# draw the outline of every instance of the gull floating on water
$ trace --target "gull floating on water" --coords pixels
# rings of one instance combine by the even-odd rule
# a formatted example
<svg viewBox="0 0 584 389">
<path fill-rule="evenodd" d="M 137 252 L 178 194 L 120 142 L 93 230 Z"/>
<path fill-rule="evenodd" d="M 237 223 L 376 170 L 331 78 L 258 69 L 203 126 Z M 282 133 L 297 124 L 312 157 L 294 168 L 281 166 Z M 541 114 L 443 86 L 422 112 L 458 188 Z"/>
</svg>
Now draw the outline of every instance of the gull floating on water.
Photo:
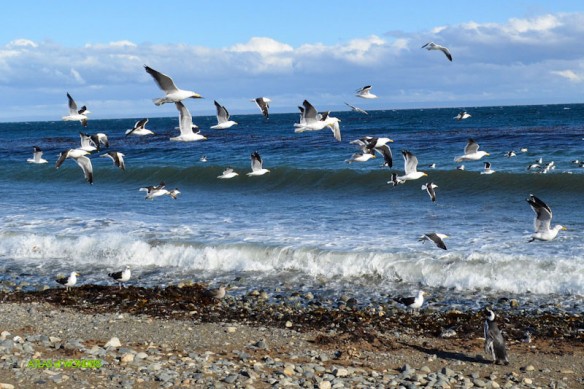
<svg viewBox="0 0 584 389">
<path fill-rule="evenodd" d="M 484 162 L 484 168 L 481 174 L 491 174 L 495 173 L 495 170 L 492 170 L 491 167 L 491 163 L 489 162 Z"/>
<path fill-rule="evenodd" d="M 187 98 L 202 98 L 202 96 L 195 92 L 187 90 L 183 90 L 176 87 L 171 77 L 168 76 L 153 69 L 146 65 L 144 65 L 146 72 L 150 74 L 153 78 L 161 90 L 165 92 L 165 97 L 159 98 L 153 100 L 155 105 L 159 106 L 165 103 L 174 102 L 179 102 Z"/>
<path fill-rule="evenodd" d="M 367 115 L 369 113 L 364 110 L 358 107 L 352 105 L 345 102 L 346 105 L 351 108 L 352 111 L 365 114 Z"/>
<path fill-rule="evenodd" d="M 404 176 L 397 176 L 396 179 L 397 182 L 402 181 L 415 180 L 428 175 L 424 172 L 417 172 L 418 159 L 414 154 L 407 150 L 402 150 L 402 154 L 404 159 Z M 387 183 L 392 183 L 396 185 L 393 180 Z"/>
<path fill-rule="evenodd" d="M 485 353 L 490 354 L 495 364 L 504 363 L 502 364 L 508 365 L 509 363 L 504 339 L 495 321 L 495 314 L 491 309 L 487 308 L 485 310 L 486 318 L 484 324 L 484 347 Z"/>
<path fill-rule="evenodd" d="M 192 122 L 192 117 L 189 111 L 182 102 L 176 102 L 175 105 L 179 113 L 179 123 L 180 135 L 175 137 L 171 137 L 170 140 L 173 141 L 191 142 L 193 141 L 206 140 L 207 138 L 199 133 L 200 131 L 197 126 L 194 126 Z M 197 129 L 196 133 L 193 129 Z"/>
<path fill-rule="evenodd" d="M 266 174 L 267 173 L 271 171 L 263 168 L 263 163 L 262 159 L 260 155 L 257 151 L 254 151 L 251 155 L 251 167 L 252 171 L 246 174 L 249 176 L 258 176 Z"/>
<path fill-rule="evenodd" d="M 214 101 L 217 113 L 216 115 L 218 123 L 217 125 L 211 126 L 211 129 L 227 129 L 233 126 L 238 124 L 237 122 L 230 120 L 230 116 L 229 113 L 225 107 L 221 105 L 216 101 Z"/>
<path fill-rule="evenodd" d="M 87 180 L 89 184 L 93 184 L 93 169 L 91 161 L 86 155 L 90 153 L 88 151 L 80 149 L 70 149 L 60 153 L 60 154 L 55 166 L 56 166 L 57 170 L 67 158 L 73 159 L 81 168 L 84 174 L 85 179 Z"/>
<path fill-rule="evenodd" d="M 116 272 L 110 273 L 107 275 L 112 278 L 117 282 L 119 283 L 119 288 L 121 289 L 124 282 L 126 282 L 130 279 L 131 275 L 131 273 L 130 266 L 126 266 L 124 270 Z"/>
<path fill-rule="evenodd" d="M 71 272 L 69 276 L 67 277 L 60 277 L 55 280 L 58 283 L 65 286 L 68 292 L 69 288 L 75 285 L 77 281 L 77 277 L 81 275 L 80 274 L 76 272 Z"/>
<path fill-rule="evenodd" d="M 257 97 L 259 98 L 251 99 L 251 101 L 256 103 L 264 117 L 269 120 L 269 104 L 271 101 L 271 99 L 264 97 Z"/>
<path fill-rule="evenodd" d="M 427 241 L 431 241 L 438 247 L 444 250 L 447 250 L 447 248 L 443 240 L 443 239 L 448 238 L 448 235 L 440 233 L 429 233 L 421 236 L 418 240 L 423 242 Z"/>
<path fill-rule="evenodd" d="M 371 85 L 366 85 L 368 86 L 365 86 L 356 90 L 356 96 L 361 98 L 370 99 L 374 99 L 378 97 L 370 92 L 370 91 L 372 87 Z"/>
<path fill-rule="evenodd" d="M 567 228 L 561 225 L 557 225 L 551 228 L 552 212 L 549 206 L 541 200 L 532 194 L 530 194 L 530 198 L 526 199 L 536 215 L 534 221 L 534 226 L 535 232 L 529 242 L 536 240 L 549 241 L 553 240 L 558 234 L 560 230 L 567 230 Z"/>
<path fill-rule="evenodd" d="M 145 128 L 146 124 L 148 123 L 149 119 L 145 118 L 140 120 L 135 123 L 133 128 L 132 129 L 128 129 L 125 133 L 126 136 L 130 135 L 143 136 L 148 135 L 152 135 L 155 133 L 150 130 Z"/>
<path fill-rule="evenodd" d="M 202 155 L 199 159 L 200 162 L 204 162 L 203 163 L 208 161 L 208 159 L 206 155 Z"/>
<path fill-rule="evenodd" d="M 428 42 L 428 43 L 422 46 L 422 48 L 426 48 L 428 50 L 439 50 L 441 51 L 445 54 L 449 61 L 452 61 L 452 56 L 450 52 L 446 47 L 436 44 L 432 42 Z"/>
<path fill-rule="evenodd" d="M 221 175 L 216 178 L 223 179 L 230 179 L 240 175 L 231 168 L 226 168 Z"/>
<path fill-rule="evenodd" d="M 306 131 L 312 131 L 321 130 L 328 126 L 333 133 L 334 138 L 338 141 L 341 141 L 341 136 L 339 123 L 340 119 L 330 116 L 328 111 L 321 114 L 306 100 L 304 100 L 303 107 L 299 107 L 301 114 L 300 122 L 294 124 L 296 134 Z"/>
<path fill-rule="evenodd" d="M 159 184 L 160 185 L 155 186 L 151 186 L 143 187 L 138 190 L 143 191 L 147 192 L 145 199 L 153 200 L 154 198 L 162 196 L 167 195 L 176 200 L 178 196 L 181 192 L 176 188 L 170 191 L 166 189 L 164 181 Z"/>
<path fill-rule="evenodd" d="M 115 151 L 111 151 L 104 154 L 100 155 L 100 157 L 110 158 L 113 162 L 115 166 L 125 171 L 125 165 L 124 158 L 122 157 L 126 156 L 123 153 Z"/>
<path fill-rule="evenodd" d="M 506 151 L 505 156 L 508 158 L 515 157 L 516 155 L 515 151 L 512 150 L 507 152 Z"/>
<path fill-rule="evenodd" d="M 453 118 L 456 119 L 458 121 L 460 121 L 471 117 L 472 116 L 465 111 L 461 111 Z"/>
<path fill-rule="evenodd" d="M 461 156 L 454 159 L 455 162 L 469 161 L 473 161 L 478 160 L 485 156 L 489 156 L 490 154 L 484 151 L 478 151 L 479 147 L 478 143 L 476 143 L 473 139 L 469 139 L 464 149 L 464 155 Z"/>
<path fill-rule="evenodd" d="M 401 297 L 394 298 L 394 302 L 395 301 L 403 305 L 412 311 L 418 309 L 423 305 L 425 292 L 421 290 L 420 290 L 415 297 Z"/>
<path fill-rule="evenodd" d="M 48 161 L 47 160 L 42 158 L 43 152 L 38 146 L 33 146 L 33 158 L 26 159 L 28 163 L 41 164 L 48 163 Z"/>
<path fill-rule="evenodd" d="M 422 185 L 421 189 L 426 191 L 430 197 L 432 202 L 435 202 L 436 200 L 436 194 L 434 189 L 439 187 L 435 184 L 432 182 L 430 182 L 423 185 Z"/>
<path fill-rule="evenodd" d="M 76 103 L 69 93 L 67 93 L 69 111 L 69 115 L 63 116 L 61 120 L 68 121 L 80 121 L 85 128 L 87 125 L 88 117 L 86 116 L 89 112 L 85 106 L 78 110 Z"/>
</svg>

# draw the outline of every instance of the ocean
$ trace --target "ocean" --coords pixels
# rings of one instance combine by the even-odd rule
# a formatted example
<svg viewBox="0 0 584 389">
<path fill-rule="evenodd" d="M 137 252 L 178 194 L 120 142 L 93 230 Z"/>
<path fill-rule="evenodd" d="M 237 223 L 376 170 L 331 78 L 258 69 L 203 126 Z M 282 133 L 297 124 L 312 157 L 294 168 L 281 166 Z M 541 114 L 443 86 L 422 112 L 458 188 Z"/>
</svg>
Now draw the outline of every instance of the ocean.
<svg viewBox="0 0 584 389">
<path fill-rule="evenodd" d="M 342 296 L 353 296 L 362 305 L 423 289 L 429 293 L 428 305 L 475 308 L 498 299 L 514 298 L 537 307 L 571 310 L 581 309 L 584 292 L 584 169 L 571 161 L 584 159 L 584 104 L 536 106 L 466 107 L 472 117 L 461 121 L 453 120 L 460 110 L 454 108 L 369 111 L 368 115 L 348 111 L 331 113 L 341 119 L 342 142 L 335 141 L 330 130 L 294 133 L 298 113 L 272 114 L 268 121 L 258 114 L 231 116 L 239 124 L 227 130 L 210 130 L 216 117 L 193 117 L 207 141 L 184 143 L 168 141 L 177 133 L 178 117 L 151 118 L 147 126 L 156 135 L 141 137 L 123 135 L 139 118 L 89 121 L 87 129 L 76 122 L 63 121 L 0 123 L 0 288 L 32 290 L 45 286 L 58 287 L 53 278 L 74 271 L 81 273 L 79 284 L 113 284 L 107 273 L 130 265 L 134 276 L 128 284 L 149 287 L 172 285 L 187 281 L 230 284 L 233 296 L 262 289 L 276 293 L 310 292 L 324 301 L 335 301 Z M 54 166 L 60 152 L 79 146 L 79 132 L 108 134 L 110 147 L 90 156 L 94 170 L 94 185 L 88 185 L 75 161 L 67 160 L 58 170 Z M 551 242 L 529 242 L 535 214 L 525 200 L 532 193 L 553 208 L 553 223 L 568 227 Z M 390 137 L 394 160 L 393 168 L 382 167 L 383 158 L 351 163 L 345 162 L 359 149 L 349 142 L 364 136 Z M 402 149 L 414 153 L 427 177 L 394 187 L 388 183 L 391 172 L 403 173 Z M 454 157 L 461 155 L 469 137 L 491 155 L 475 162 L 464 162 L 465 170 L 458 170 Z M 149 201 L 139 188 L 163 182 L 182 191 L 177 200 L 166 196 Z M 251 152 L 258 151 L 270 173 L 249 178 Z M 447 251 L 417 239 L 429 231 L 447 234 Z M 126 171 L 121 171 L 100 154 L 111 150 L 125 153 Z M 541 157 L 544 164 L 554 161 L 555 168 L 544 175 L 526 168 Z M 47 164 L 29 164 L 34 145 L 43 149 Z M 430 181 L 438 185 L 435 204 L 420 186 Z M 240 174 L 235 179 L 221 180 L 217 178 L 228 165 Z M 495 174 L 482 175 L 483 161 L 490 161 Z M 175 108 L 166 104 L 160 110 L 171 115 Z M 516 157 L 504 155 L 514 149 Z"/>
</svg>

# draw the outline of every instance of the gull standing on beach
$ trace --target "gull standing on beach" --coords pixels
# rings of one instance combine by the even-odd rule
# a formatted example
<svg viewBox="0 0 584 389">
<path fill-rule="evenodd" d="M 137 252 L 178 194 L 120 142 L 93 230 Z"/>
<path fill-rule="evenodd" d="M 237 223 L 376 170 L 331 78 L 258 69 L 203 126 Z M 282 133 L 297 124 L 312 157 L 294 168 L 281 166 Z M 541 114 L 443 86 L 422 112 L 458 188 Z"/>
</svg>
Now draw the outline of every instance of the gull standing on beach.
<svg viewBox="0 0 584 389">
<path fill-rule="evenodd" d="M 272 101 L 268 98 L 264 97 L 257 97 L 259 98 L 251 99 L 251 101 L 256 103 L 256 104 L 259 108 L 265 119 L 269 119 L 269 103 Z"/>
<path fill-rule="evenodd" d="M 202 98 L 202 96 L 194 91 L 184 90 L 177 88 L 172 79 L 172 78 L 151 68 L 144 64 L 145 71 L 150 74 L 153 78 L 161 90 L 165 92 L 165 97 L 159 98 L 153 100 L 155 105 L 159 106 L 166 103 L 173 102 L 179 102 L 187 98 Z"/>
<path fill-rule="evenodd" d="M 89 184 L 93 184 L 93 169 L 91 161 L 86 155 L 90 153 L 88 151 L 80 149 L 70 149 L 60 153 L 60 154 L 55 166 L 57 170 L 63 163 L 65 159 L 70 158 L 74 160 L 82 170 L 85 178 Z"/>
<path fill-rule="evenodd" d="M 221 105 L 215 100 L 214 103 L 217 112 L 216 116 L 217 118 L 218 124 L 210 127 L 212 129 L 220 129 L 218 130 L 227 129 L 238 124 L 237 122 L 230 120 L 230 116 L 229 113 L 225 107 Z"/>
<path fill-rule="evenodd" d="M 33 158 L 26 159 L 28 163 L 40 164 L 44 164 L 49 162 L 47 160 L 42 158 L 43 152 L 38 146 L 33 146 Z"/>
<path fill-rule="evenodd" d="M 425 292 L 421 290 L 420 290 L 415 297 L 401 297 L 394 298 L 394 302 L 395 301 L 403 305 L 412 311 L 419 309 L 423 305 Z"/>
<path fill-rule="evenodd" d="M 508 365 L 509 363 L 504 339 L 495 321 L 495 312 L 486 307 L 485 312 L 486 316 L 484 324 L 484 351 L 492 356 L 493 363 L 497 364 L 501 363 L 502 364 Z"/>
<path fill-rule="evenodd" d="M 76 103 L 69 93 L 67 93 L 69 111 L 68 115 L 62 117 L 62 120 L 67 121 L 80 121 L 83 126 L 87 128 L 87 123 L 88 119 L 87 115 L 89 112 L 84 105 L 79 111 Z"/>
<path fill-rule="evenodd" d="M 176 137 L 171 137 L 170 140 L 173 141 L 191 142 L 193 141 L 206 140 L 207 138 L 199 133 L 201 132 L 195 124 L 193 126 L 192 117 L 189 111 L 186 107 L 182 102 L 176 102 L 175 105 L 179 113 L 179 123 L 180 135 Z M 193 129 L 197 129 L 196 133 Z"/>
<path fill-rule="evenodd" d="M 107 275 L 112 278 L 117 282 L 119 283 L 119 288 L 121 289 L 123 285 L 123 283 L 128 281 L 129 280 L 131 276 L 131 272 L 130 267 L 131 266 L 127 265 L 124 270 L 116 272 L 110 273 Z"/>
<path fill-rule="evenodd" d="M 378 97 L 378 96 L 371 93 L 370 91 L 372 87 L 371 85 L 366 85 L 368 86 L 365 86 L 356 90 L 356 96 L 361 98 L 368 99 L 374 99 Z"/>
<path fill-rule="evenodd" d="M 530 198 L 526 199 L 536 215 L 534 221 L 534 226 L 535 232 L 529 242 L 536 240 L 549 241 L 553 240 L 558 234 L 560 230 L 567 230 L 567 228 L 561 225 L 557 225 L 551 228 L 552 212 L 549 206 L 537 197 L 530 193 Z"/>
<path fill-rule="evenodd" d="M 397 184 L 401 181 L 415 180 L 428 175 L 424 172 L 417 172 L 418 159 L 414 154 L 407 150 L 403 150 L 402 154 L 404 158 L 404 176 L 396 176 Z M 396 185 L 393 179 L 387 182 L 392 184 Z"/>
<path fill-rule="evenodd" d="M 252 171 L 246 174 L 249 176 L 258 176 L 263 175 L 271 171 L 263 168 L 263 162 L 260 154 L 256 151 L 251 154 L 251 167 Z"/>
<path fill-rule="evenodd" d="M 294 124 L 295 129 L 295 133 L 300 133 L 306 131 L 316 131 L 321 130 L 328 126 L 331 130 L 335 139 L 340 142 L 341 140 L 340 126 L 339 125 L 340 119 L 330 116 L 328 111 L 321 114 L 306 100 L 304 100 L 303 107 L 299 107 L 301 114 L 300 122 Z"/>
<path fill-rule="evenodd" d="M 422 46 L 422 48 L 426 48 L 428 50 L 439 50 L 443 52 L 450 62 L 451 60 L 452 62 L 452 56 L 450 52 L 446 47 L 436 44 L 433 42 L 429 42 Z"/>
<path fill-rule="evenodd" d="M 142 136 L 149 135 L 153 135 L 154 133 L 150 130 L 145 128 L 146 124 L 148 123 L 149 119 L 145 118 L 140 120 L 135 123 L 132 129 L 128 129 L 125 133 L 126 136 L 131 135 Z"/>
<path fill-rule="evenodd" d="M 66 291 L 69 291 L 69 288 L 75 285 L 77 281 L 77 277 L 81 275 L 80 274 L 76 272 L 71 272 L 69 276 L 67 277 L 60 277 L 55 280 L 58 283 L 65 286 L 66 287 Z"/>
<path fill-rule="evenodd" d="M 456 162 L 469 161 L 473 161 L 478 160 L 485 156 L 489 156 L 490 154 L 484 151 L 479 151 L 479 145 L 471 138 L 469 138 L 467 143 L 464 149 L 464 155 L 458 157 L 453 160 Z"/>
</svg>

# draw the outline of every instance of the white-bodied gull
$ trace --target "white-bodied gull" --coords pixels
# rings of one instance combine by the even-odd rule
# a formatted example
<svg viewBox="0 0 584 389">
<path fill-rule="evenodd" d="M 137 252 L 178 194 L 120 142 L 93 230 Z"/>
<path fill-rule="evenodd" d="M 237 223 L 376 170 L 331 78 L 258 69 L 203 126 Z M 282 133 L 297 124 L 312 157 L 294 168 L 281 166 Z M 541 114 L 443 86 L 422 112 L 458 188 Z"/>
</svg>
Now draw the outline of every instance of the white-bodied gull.
<svg viewBox="0 0 584 389">
<path fill-rule="evenodd" d="M 55 166 L 58 169 L 67 158 L 73 159 L 81 168 L 84 174 L 85 179 L 87 180 L 89 184 L 93 184 L 93 169 L 91 161 L 87 156 L 89 153 L 88 151 L 80 149 L 71 149 L 61 152 Z"/>
<path fill-rule="evenodd" d="M 132 129 L 128 129 L 125 133 L 126 136 L 130 135 L 143 136 L 148 135 L 152 135 L 155 133 L 150 130 L 145 128 L 146 124 L 148 123 L 149 119 L 145 118 L 140 120 L 135 123 Z"/>
<path fill-rule="evenodd" d="M 211 129 L 220 129 L 218 130 L 227 129 L 238 124 L 237 122 L 230 120 L 230 115 L 226 108 L 218 103 L 217 101 L 213 101 L 216 108 L 217 113 L 216 115 L 218 123 L 217 125 L 211 126 Z"/>
<path fill-rule="evenodd" d="M 206 140 L 207 138 L 201 134 L 197 126 L 193 126 L 192 117 L 189 111 L 186 107 L 182 102 L 176 102 L 175 105 L 179 113 L 179 123 L 180 135 L 175 137 L 171 137 L 170 140 L 173 141 L 191 142 L 194 141 Z M 195 128 L 198 131 L 194 131 Z"/>
<path fill-rule="evenodd" d="M 33 158 L 26 159 L 28 163 L 40 164 L 44 164 L 49 162 L 47 160 L 42 158 L 43 152 L 41 148 L 37 146 L 33 146 Z"/>
<path fill-rule="evenodd" d="M 567 228 L 561 225 L 557 225 L 551 228 L 552 212 L 550 207 L 540 199 L 532 194 L 530 194 L 530 198 L 526 199 L 536 215 L 534 221 L 534 228 L 535 232 L 529 242 L 536 240 L 549 241 L 553 240 L 558 234 L 560 230 L 567 230 Z"/>
<path fill-rule="evenodd" d="M 71 272 L 69 276 L 67 277 L 58 277 L 55 281 L 60 284 L 65 286 L 68 292 L 69 288 L 75 285 L 77 281 L 77 277 L 81 275 L 80 274 L 76 272 Z"/>
<path fill-rule="evenodd" d="M 130 279 L 131 275 L 131 270 L 129 265 L 127 265 L 124 270 L 116 272 L 110 273 L 107 275 L 112 278 L 117 282 L 119 283 L 119 288 L 121 289 L 123 285 L 123 283 L 128 281 Z"/>
<path fill-rule="evenodd" d="M 424 300 L 425 291 L 420 290 L 415 297 L 401 297 L 394 298 L 394 302 L 395 301 L 403 305 L 409 309 L 413 311 L 422 307 Z"/>
<path fill-rule="evenodd" d="M 426 48 L 428 50 L 439 50 L 443 52 L 445 54 L 449 61 L 452 61 L 452 56 L 450 52 L 446 47 L 436 44 L 433 42 L 429 42 L 422 46 L 422 48 Z"/>
<path fill-rule="evenodd" d="M 484 163 L 484 168 L 482 172 L 481 170 L 481 174 L 485 174 L 487 175 L 495 173 L 495 169 L 494 171 L 491 167 L 491 163 L 486 161 Z"/>
<path fill-rule="evenodd" d="M 138 190 L 143 191 L 147 192 L 145 199 L 153 200 L 154 198 L 162 196 L 167 195 L 174 199 L 176 199 L 181 192 L 176 188 L 172 190 L 167 190 L 164 182 L 162 182 L 156 186 L 151 186 L 143 187 Z"/>
<path fill-rule="evenodd" d="M 395 177 L 397 182 L 402 181 L 415 180 L 428 175 L 426 173 L 417 171 L 418 159 L 414 154 L 407 150 L 402 150 L 402 154 L 404 158 L 404 175 Z M 395 185 L 393 178 L 391 182 L 390 180 L 387 184 L 391 183 Z"/>
<path fill-rule="evenodd" d="M 76 103 L 69 93 L 67 93 L 69 111 L 68 115 L 61 117 L 65 121 L 80 121 L 85 128 L 88 120 L 87 113 L 90 113 L 84 105 L 79 111 Z"/>
<path fill-rule="evenodd" d="M 479 151 L 479 145 L 471 138 L 469 138 L 467 143 L 464 149 L 464 155 L 455 158 L 454 160 L 455 162 L 470 161 L 475 161 L 480 159 L 485 156 L 489 156 L 490 154 L 484 151 Z"/>
<path fill-rule="evenodd" d="M 345 102 L 345 103 L 352 111 L 368 115 L 368 112 L 358 107 L 357 107 Z"/>
<path fill-rule="evenodd" d="M 458 113 L 454 118 L 455 119 L 458 121 L 460 121 L 471 117 L 472 116 L 465 111 L 462 111 Z"/>
<path fill-rule="evenodd" d="M 120 152 L 115 151 L 111 151 L 104 154 L 100 155 L 100 157 L 110 158 L 113 162 L 115 166 L 125 171 L 125 167 L 124 154 Z"/>
<path fill-rule="evenodd" d="M 257 97 L 259 98 L 251 99 L 251 101 L 256 103 L 256 104 L 259 108 L 263 116 L 267 119 L 269 119 L 269 104 L 271 101 L 271 99 L 264 97 Z"/>
<path fill-rule="evenodd" d="M 371 91 L 372 86 L 368 85 L 363 87 L 356 90 L 356 96 L 361 98 L 370 99 L 374 99 L 378 97 L 378 96 L 371 93 Z"/>
<path fill-rule="evenodd" d="M 329 127 L 333 133 L 334 138 L 338 141 L 341 141 L 341 135 L 339 123 L 340 119 L 330 116 L 328 111 L 321 114 L 306 100 L 304 100 L 303 107 L 299 107 L 301 114 L 300 122 L 294 124 L 296 134 L 306 131 L 316 131 L 324 129 L 325 127 Z"/>
<path fill-rule="evenodd" d="M 153 69 L 146 65 L 144 65 L 146 72 L 150 74 L 153 78 L 161 90 L 165 92 L 165 97 L 159 98 L 153 100 L 155 105 L 159 106 L 165 103 L 174 102 L 179 102 L 188 98 L 202 98 L 202 96 L 194 91 L 184 90 L 177 88 L 171 77 L 168 76 Z"/>
<path fill-rule="evenodd" d="M 251 167 L 252 171 L 246 174 L 249 176 L 258 176 L 263 175 L 269 172 L 270 172 L 270 170 L 263 168 L 263 163 L 262 159 L 260 155 L 257 151 L 254 151 L 251 155 Z"/>
<path fill-rule="evenodd" d="M 356 144 L 363 148 L 363 147 L 370 151 L 374 150 L 383 156 L 384 160 L 384 166 L 391 168 L 393 166 L 392 153 L 388 143 L 392 143 L 394 141 L 392 139 L 385 137 L 376 137 L 366 136 L 359 139 L 349 142 L 352 144 Z"/>
<path fill-rule="evenodd" d="M 238 173 L 233 170 L 233 169 L 228 167 L 223 171 L 222 175 L 221 175 L 216 178 L 223 179 L 230 179 L 235 177 L 239 175 Z"/>
</svg>

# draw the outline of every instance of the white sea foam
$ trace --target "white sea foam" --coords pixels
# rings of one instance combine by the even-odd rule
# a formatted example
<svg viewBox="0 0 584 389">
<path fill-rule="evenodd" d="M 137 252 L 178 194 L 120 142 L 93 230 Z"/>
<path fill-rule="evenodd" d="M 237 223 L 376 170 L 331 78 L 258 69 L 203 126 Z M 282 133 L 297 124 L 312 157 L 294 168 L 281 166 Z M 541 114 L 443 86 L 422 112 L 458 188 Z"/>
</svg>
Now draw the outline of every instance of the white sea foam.
<svg viewBox="0 0 584 389">
<path fill-rule="evenodd" d="M 25 233 L 21 234 L 4 234 L 0 242 L 0 257 L 12 261 L 25 273 L 53 272 L 55 267 L 44 265 L 57 263 L 59 268 L 72 267 L 82 272 L 90 273 L 102 268 L 106 269 L 129 265 L 136 269 L 148 269 L 149 273 L 179 274 L 183 276 L 195 276 L 204 272 L 218 274 L 234 274 L 240 272 L 252 272 L 255 278 L 274 277 L 287 272 L 302 274 L 312 279 L 344 279 L 349 282 L 369 277 L 379 277 L 389 283 L 397 281 L 436 287 L 454 288 L 458 290 L 479 290 L 487 288 L 504 292 L 550 294 L 554 293 L 584 295 L 584 259 L 580 257 L 557 256 L 544 259 L 529 255 L 517 255 L 491 251 L 468 254 L 453 252 L 442 256 L 429 254 L 434 252 L 410 250 L 391 252 L 355 251 L 335 251 L 319 248 L 287 246 L 270 246 L 254 243 L 220 244 L 216 245 L 168 242 L 157 240 L 146 240 L 116 233 L 86 235 L 77 237 L 62 237 Z M 151 285 L 149 279 L 141 278 L 144 285 Z"/>
</svg>

